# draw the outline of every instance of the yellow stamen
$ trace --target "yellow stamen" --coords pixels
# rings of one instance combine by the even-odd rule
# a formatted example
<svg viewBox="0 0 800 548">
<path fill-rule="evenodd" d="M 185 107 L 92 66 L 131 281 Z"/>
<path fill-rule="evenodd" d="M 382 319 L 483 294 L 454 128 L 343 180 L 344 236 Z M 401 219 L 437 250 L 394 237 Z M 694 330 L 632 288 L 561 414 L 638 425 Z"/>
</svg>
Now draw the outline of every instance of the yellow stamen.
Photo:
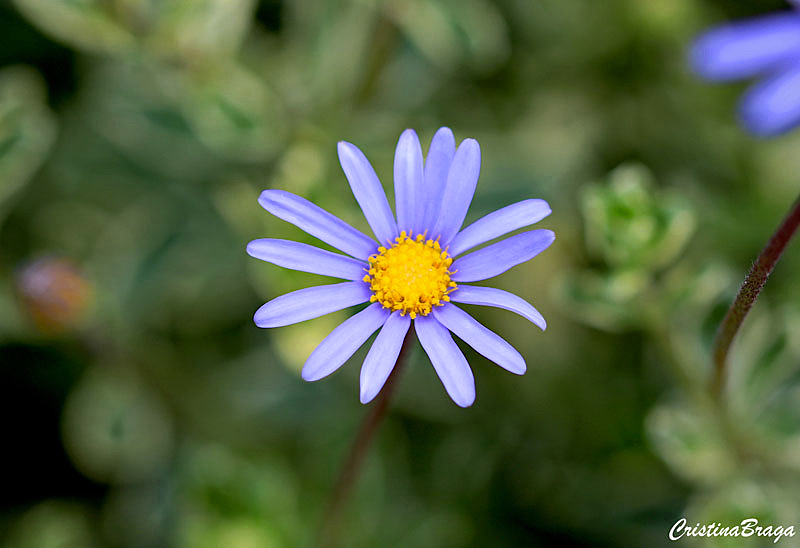
<svg viewBox="0 0 800 548">
<path fill-rule="evenodd" d="M 415 238 L 403 231 L 390 248 L 378 247 L 378 253 L 369 257 L 369 269 L 363 280 L 369 284 L 374 296 L 370 297 L 371 302 L 380 302 L 385 308 L 395 311 L 401 311 L 401 315 L 409 314 L 412 319 L 419 315 L 425 316 L 431 312 L 433 306 L 441 306 L 449 300 L 448 294 L 457 289 L 457 284 L 449 278 L 454 273 L 448 270 L 453 261 L 448 255 L 446 250 L 442 250 L 438 241 L 428 239 L 422 234 L 418 234 Z"/>
</svg>

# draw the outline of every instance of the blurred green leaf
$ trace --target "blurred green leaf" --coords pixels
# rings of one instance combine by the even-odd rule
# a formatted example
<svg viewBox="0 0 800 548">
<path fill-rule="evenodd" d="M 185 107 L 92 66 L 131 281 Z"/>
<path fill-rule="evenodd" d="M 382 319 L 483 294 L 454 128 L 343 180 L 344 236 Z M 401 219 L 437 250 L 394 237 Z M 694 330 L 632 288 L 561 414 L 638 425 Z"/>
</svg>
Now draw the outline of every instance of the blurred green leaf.
<svg viewBox="0 0 800 548">
<path fill-rule="evenodd" d="M 34 70 L 24 67 L 12 67 L 0 70 L 0 212 L 9 197 L 26 183 L 45 160 L 55 138 L 56 130 L 56 119 L 46 103 L 46 93 L 43 81 Z"/>
<path fill-rule="evenodd" d="M 688 525 L 721 523 L 723 527 L 738 525 L 745 519 L 757 519 L 762 529 L 772 525 L 773 530 L 779 526 L 784 530 L 790 526 L 795 528 L 795 536 L 767 537 L 754 535 L 750 537 L 735 536 L 697 539 L 697 546 L 720 548 L 759 548 L 768 546 L 783 545 L 791 546 L 796 542 L 797 524 L 800 519 L 798 491 L 800 486 L 795 478 L 781 481 L 766 476 L 757 475 L 750 477 L 744 477 L 733 480 L 714 490 L 701 492 L 694 496 L 686 510 Z"/>
<path fill-rule="evenodd" d="M 760 303 L 748 317 L 746 327 L 737 338 L 735 350 L 729 359 L 729 374 L 728 387 L 731 412 L 755 420 L 771 422 L 774 433 L 781 436 L 800 434 L 800 415 L 794 393 L 800 386 L 800 344 L 796 336 L 800 327 L 800 310 L 788 305 L 778 308 L 767 307 L 765 303 Z"/>
<path fill-rule="evenodd" d="M 146 4 L 158 6 L 152 25 L 153 29 L 146 38 L 146 47 L 166 57 L 181 58 L 194 65 L 202 63 L 208 57 L 217 59 L 231 57 L 237 52 L 251 24 L 256 4 L 255 0 L 173 0 L 169 2 L 154 2 L 150 0 L 127 0 L 133 4 Z"/>
<path fill-rule="evenodd" d="M 123 15 L 118 8 L 122 7 L 122 2 L 99 0 L 12 0 L 19 11 L 45 32 L 68 45 L 91 52 L 108 53 L 121 51 L 132 46 L 134 38 L 122 19 Z"/>
<path fill-rule="evenodd" d="M 647 431 L 652 444 L 656 451 L 672 468 L 678 474 L 693 483 L 701 485 L 716 485 L 734 476 L 737 471 L 738 463 L 728 444 L 711 407 L 697 407 L 685 400 L 657 406 L 651 411 L 647 419 Z"/>
<path fill-rule="evenodd" d="M 510 52 L 507 26 L 502 14 L 493 3 L 483 0 L 446 1 L 436 0 L 418 0 L 408 1 L 398 0 L 387 3 L 385 9 L 390 17 L 402 28 L 405 34 L 423 54 L 441 69 L 454 70 L 460 63 L 470 66 L 478 72 L 486 72 L 494 68 L 506 59 Z"/>
<path fill-rule="evenodd" d="M 643 295 L 650 289 L 648 277 L 637 270 L 619 271 L 611 273 L 601 273 L 589 270 L 578 273 L 566 275 L 557 286 L 556 293 L 570 313 L 588 324 L 600 329 L 612 331 L 624 330 L 643 325 L 644 314 L 642 308 L 647 306 L 647 296 Z"/>
<path fill-rule="evenodd" d="M 179 488 L 185 511 L 177 529 L 179 546 L 200 547 L 235 546 L 245 548 L 259 548 L 264 546 L 289 547 L 303 544 L 313 532 L 300 529 L 297 521 L 299 510 L 294 479 L 286 467 L 277 462 L 255 461 L 242 457 L 219 445 L 190 446 L 180 461 Z"/>
<path fill-rule="evenodd" d="M 187 74 L 183 75 L 181 89 L 175 89 L 175 100 L 181 99 L 184 114 L 200 140 L 213 149 L 237 159 L 251 161 L 264 161 L 273 155 L 283 136 L 285 127 L 280 105 L 276 97 L 261 79 L 241 66 L 231 64 L 213 68 L 209 72 Z"/>
<path fill-rule="evenodd" d="M 176 0 L 165 2 L 154 0 L 13 0 L 20 12 L 47 33 L 69 45 L 93 53 L 122 54 L 139 48 L 165 58 L 178 59 L 191 64 L 199 64 L 206 58 L 222 58 L 232 56 L 238 49 L 250 25 L 255 5 L 254 0 Z"/>
<path fill-rule="evenodd" d="M 54 500 L 48 500 L 37 505 L 25 512 L 11 529 L 10 533 L 6 538 L 6 546 L 17 548 L 92 548 L 100 545 L 93 529 L 91 511 L 79 503 Z"/>
</svg>

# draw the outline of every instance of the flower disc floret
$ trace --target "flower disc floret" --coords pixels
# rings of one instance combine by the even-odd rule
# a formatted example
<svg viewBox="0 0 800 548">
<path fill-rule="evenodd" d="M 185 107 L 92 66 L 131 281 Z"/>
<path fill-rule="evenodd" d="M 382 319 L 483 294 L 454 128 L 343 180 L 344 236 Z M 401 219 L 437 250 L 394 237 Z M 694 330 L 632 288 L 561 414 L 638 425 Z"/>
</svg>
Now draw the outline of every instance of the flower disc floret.
<svg viewBox="0 0 800 548">
<path fill-rule="evenodd" d="M 362 279 L 369 284 L 372 291 L 371 302 L 378 302 L 386 308 L 393 311 L 400 311 L 404 317 L 407 313 L 413 320 L 418 315 L 424 316 L 430 314 L 434 306 L 441 306 L 450 300 L 449 295 L 458 285 L 449 278 L 453 273 L 448 269 L 454 261 L 436 240 L 426 239 L 422 233 L 412 237 L 404 230 L 389 248 L 380 246 L 377 254 L 369 256 L 369 272 Z"/>
</svg>

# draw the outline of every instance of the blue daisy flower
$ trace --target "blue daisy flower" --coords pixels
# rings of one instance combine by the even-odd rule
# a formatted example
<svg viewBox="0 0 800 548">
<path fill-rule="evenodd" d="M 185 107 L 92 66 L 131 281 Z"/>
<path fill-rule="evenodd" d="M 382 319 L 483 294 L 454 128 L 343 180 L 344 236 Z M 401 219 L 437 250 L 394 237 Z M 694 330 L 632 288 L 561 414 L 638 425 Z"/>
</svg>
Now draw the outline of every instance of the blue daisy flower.
<svg viewBox="0 0 800 548">
<path fill-rule="evenodd" d="M 759 136 L 774 136 L 785 132 L 800 124 L 800 10 L 800 1 L 794 0 L 795 9 L 718 27 L 701 36 L 694 44 L 690 55 L 692 68 L 702 76 L 713 81 L 728 81 L 763 76 L 762 80 L 753 86 L 745 95 L 740 104 L 740 116 L 745 126 L 753 133 Z"/>
<path fill-rule="evenodd" d="M 282 190 L 264 190 L 258 199 L 262 207 L 275 216 L 292 224 L 347 255 L 292 241 L 276 239 L 256 239 L 246 246 L 249 255 L 286 268 L 340 278 L 346 282 L 304 288 L 278 297 L 261 306 L 254 315 L 256 325 L 263 328 L 286 326 L 366 302 L 371 304 L 336 327 L 314 350 L 302 368 L 302 378 L 314 382 L 334 372 L 358 350 L 375 331 L 380 330 L 363 363 L 360 378 L 360 400 L 366 404 L 378 394 L 393 369 L 412 321 L 418 338 L 448 394 L 458 406 L 469 407 L 475 400 L 475 382 L 470 366 L 451 336 L 451 332 L 484 356 L 514 374 L 524 374 L 527 365 L 518 350 L 453 303 L 493 306 L 515 312 L 544 330 L 547 326 L 541 314 L 524 299 L 503 290 L 466 284 L 486 280 L 536 256 L 554 242 L 555 233 L 543 229 L 527 231 L 470 252 L 473 248 L 516 230 L 534 224 L 552 213 L 548 203 L 538 199 L 523 200 L 496 211 L 461 229 L 481 172 L 479 144 L 473 139 L 465 139 L 457 148 L 452 131 L 441 127 L 434 136 L 425 161 L 417 134 L 409 128 L 399 138 L 394 160 L 395 218 L 377 175 L 364 154 L 350 142 L 338 143 L 339 160 L 353 193 L 377 239 L 368 236 L 305 199 Z"/>
</svg>

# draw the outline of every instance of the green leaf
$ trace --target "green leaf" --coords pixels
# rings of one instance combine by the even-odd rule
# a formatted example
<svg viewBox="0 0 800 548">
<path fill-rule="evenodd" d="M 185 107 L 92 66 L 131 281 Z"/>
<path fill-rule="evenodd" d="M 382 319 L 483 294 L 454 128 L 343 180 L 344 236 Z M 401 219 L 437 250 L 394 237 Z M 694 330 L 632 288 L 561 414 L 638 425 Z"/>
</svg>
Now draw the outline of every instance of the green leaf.
<svg viewBox="0 0 800 548">
<path fill-rule="evenodd" d="M 177 54 L 182 57 L 196 60 L 197 56 L 223 58 L 232 56 L 238 50 L 250 27 L 255 8 L 255 0 L 174 0 L 169 2 L 158 2 L 159 8 L 154 15 L 153 27 L 147 36 L 147 44 L 151 50 L 170 56 Z"/>
<path fill-rule="evenodd" d="M 134 37 L 121 21 L 121 15 L 115 4 L 101 0 L 14 0 L 15 5 L 22 14 L 43 31 L 54 38 L 72 47 L 90 52 L 105 53 L 123 50 L 132 45 Z"/>
<path fill-rule="evenodd" d="M 36 72 L 26 67 L 11 67 L 0 71 L 0 209 L 12 194 L 24 185 L 41 165 L 50 150 L 56 134 L 56 121 L 46 102 L 44 83 Z"/>
<path fill-rule="evenodd" d="M 199 57 L 227 58 L 236 52 L 250 27 L 255 7 L 255 0 L 174 0 L 169 2 L 146 0 L 105 1 L 101 0 L 14 0 L 20 12 L 47 34 L 72 47 L 94 53 L 118 54 L 141 48 L 160 57 L 181 58 L 197 64 Z"/>
<path fill-rule="evenodd" d="M 185 97 L 181 104 L 185 116 L 196 135 L 204 144 L 221 153 L 241 160 L 260 161 L 270 157 L 281 138 L 285 129 L 278 101 L 267 86 L 251 72 L 235 64 L 226 64 L 202 74 L 186 74 L 182 81 Z"/>
</svg>

